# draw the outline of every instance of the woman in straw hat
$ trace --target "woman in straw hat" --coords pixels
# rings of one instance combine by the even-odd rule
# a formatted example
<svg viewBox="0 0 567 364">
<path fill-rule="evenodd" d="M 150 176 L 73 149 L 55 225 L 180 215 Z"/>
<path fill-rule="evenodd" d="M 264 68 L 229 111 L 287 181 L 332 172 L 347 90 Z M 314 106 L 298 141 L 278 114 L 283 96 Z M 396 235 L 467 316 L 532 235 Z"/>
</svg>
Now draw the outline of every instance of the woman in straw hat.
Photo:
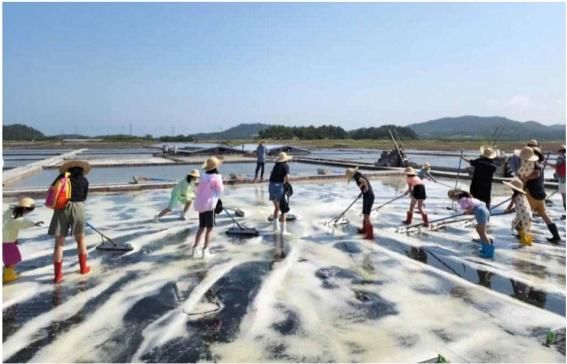
<svg viewBox="0 0 567 364">
<path fill-rule="evenodd" d="M 422 217 L 424 227 L 428 227 L 429 225 L 428 217 L 423 207 L 423 202 L 426 198 L 426 192 L 425 187 L 421 179 L 416 175 L 416 171 L 411 167 L 407 167 L 405 170 L 406 180 L 408 186 L 408 190 L 404 193 L 407 195 L 411 194 L 411 200 L 409 209 L 406 215 L 406 220 L 402 221 L 403 224 L 411 224 L 414 210 L 416 204 L 417 204 L 417 208 Z"/>
<path fill-rule="evenodd" d="M 487 224 L 490 218 L 490 212 L 484 203 L 467 192 L 459 189 L 453 189 L 448 191 L 448 197 L 457 202 L 459 207 L 467 214 L 473 214 L 477 223 L 475 227 L 476 230 L 479 235 L 481 242 L 480 256 L 484 258 L 492 258 L 494 255 L 494 246 L 491 239 L 488 237 L 487 230 Z"/>
<path fill-rule="evenodd" d="M 34 222 L 23 217 L 31 212 L 35 209 L 35 201 L 30 198 L 24 197 L 19 199 L 15 206 L 10 207 L 3 215 L 3 265 L 3 283 L 7 283 L 15 280 L 17 276 L 15 269 L 16 264 L 22 260 L 21 254 L 18 245 L 18 235 L 20 230 L 36 226 L 42 225 L 43 221 Z"/>
<path fill-rule="evenodd" d="M 219 158 L 212 156 L 207 159 L 202 166 L 205 172 L 200 178 L 199 185 L 197 189 L 194 206 L 195 210 L 199 212 L 199 228 L 196 235 L 194 244 L 190 252 L 190 256 L 194 257 L 196 249 L 200 242 L 202 234 L 205 230 L 205 241 L 201 256 L 203 258 L 209 257 L 215 255 L 210 252 L 209 247 L 211 241 L 214 222 L 214 210 L 222 194 L 224 188 L 223 186 L 222 177 L 217 168 L 223 163 Z"/>
<path fill-rule="evenodd" d="M 260 172 L 260 180 L 263 181 L 264 172 L 266 159 L 267 159 L 267 149 L 265 145 L 265 141 L 261 140 L 256 150 L 257 160 L 257 164 L 255 172 L 255 176 L 253 182 L 257 182 L 256 181 L 258 177 L 258 173 Z"/>
<path fill-rule="evenodd" d="M 531 226 L 532 212 L 524 190 L 523 189 L 523 183 L 519 178 L 515 178 L 510 181 L 502 183 L 514 191 L 509 205 L 506 209 L 507 214 L 513 211 L 514 205 L 516 208 L 516 216 L 512 222 L 512 228 L 518 232 L 520 240 L 520 244 L 523 246 L 527 246 L 532 245 L 533 239 L 530 233 Z"/>
<path fill-rule="evenodd" d="M 180 220 L 186 220 L 186 215 L 195 197 L 194 190 L 196 181 L 199 177 L 199 171 L 195 169 L 187 174 L 185 178 L 181 179 L 172 190 L 171 193 L 168 207 L 163 210 L 158 214 L 154 216 L 154 222 L 157 223 L 159 218 L 169 214 L 178 203 L 184 204 L 184 208 L 180 215 Z"/>
<path fill-rule="evenodd" d="M 284 195 L 284 184 L 289 182 L 289 166 L 287 162 L 291 160 L 293 157 L 284 152 L 280 152 L 276 160 L 269 179 L 269 198 L 272 202 L 274 206 L 273 219 L 273 227 L 274 231 L 277 231 L 278 215 L 280 212 L 280 202 Z M 286 214 L 282 212 L 279 217 L 280 231 L 283 235 L 286 231 L 285 229 L 286 223 Z"/>
<path fill-rule="evenodd" d="M 84 233 L 85 227 L 85 209 L 84 202 L 87 198 L 89 185 L 88 181 L 84 176 L 90 172 L 91 168 L 90 164 L 86 161 L 76 160 L 71 160 L 62 164 L 59 169 L 60 174 L 53 183 L 53 185 L 68 172 L 70 175 L 71 195 L 66 208 L 54 210 L 51 222 L 49 227 L 48 234 L 55 237 L 55 243 L 53 259 L 54 267 L 54 283 L 60 283 L 63 279 L 62 269 L 63 251 L 65 238 L 69 233 L 73 234 L 77 244 L 78 255 L 80 268 L 80 274 L 86 274 L 90 272 L 90 268 L 87 264 L 87 252 Z"/>
<path fill-rule="evenodd" d="M 354 168 L 347 168 L 346 173 L 347 181 L 354 180 L 361 191 L 363 199 L 363 204 L 362 211 L 363 217 L 362 228 L 358 229 L 358 234 L 363 234 L 364 238 L 370 240 L 374 240 L 373 226 L 370 220 L 370 216 L 375 197 L 372 187 L 367 177 L 358 171 L 358 167 Z"/>
<path fill-rule="evenodd" d="M 566 207 L 566 158 L 565 154 L 566 152 L 566 148 L 565 144 L 562 144 L 559 149 L 557 158 L 555 163 L 549 163 L 549 165 L 555 168 L 555 175 L 558 180 L 558 191 L 562 196 L 564 211 Z M 565 219 L 565 215 L 566 214 L 562 215 L 562 219 Z"/>
<path fill-rule="evenodd" d="M 496 152 L 492 147 L 483 145 L 480 149 L 481 156 L 474 160 L 469 160 L 463 157 L 462 159 L 470 163 L 471 166 L 474 167 L 474 171 L 470 186 L 470 192 L 472 196 L 484 202 L 489 210 L 490 208 L 492 183 L 494 174 L 496 171 L 496 167 L 493 160 L 496 156 Z"/>
</svg>

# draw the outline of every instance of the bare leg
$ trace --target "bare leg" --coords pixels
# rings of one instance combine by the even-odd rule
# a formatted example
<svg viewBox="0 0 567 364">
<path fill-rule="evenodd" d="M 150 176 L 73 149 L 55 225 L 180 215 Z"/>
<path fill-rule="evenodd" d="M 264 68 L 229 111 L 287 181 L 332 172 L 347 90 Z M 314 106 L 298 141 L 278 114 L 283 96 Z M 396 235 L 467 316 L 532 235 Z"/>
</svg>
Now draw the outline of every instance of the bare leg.
<svg viewBox="0 0 567 364">
<path fill-rule="evenodd" d="M 167 208 L 163 210 L 158 214 L 158 217 L 162 217 L 170 213 L 171 211 L 171 209 Z"/>
<path fill-rule="evenodd" d="M 86 247 L 84 234 L 78 234 L 74 236 L 77 244 L 77 249 L 79 254 L 87 254 L 87 250 Z"/>
<path fill-rule="evenodd" d="M 188 201 L 185 205 L 183 211 L 186 214 L 190 208 L 192 204 L 192 201 Z"/>
<path fill-rule="evenodd" d="M 275 200 L 272 201 L 272 202 L 274 206 L 274 210 L 273 217 L 275 221 L 278 217 L 279 211 L 279 202 Z"/>
<path fill-rule="evenodd" d="M 213 228 L 211 227 L 207 227 L 206 229 L 205 238 L 205 242 L 204 249 L 207 249 L 210 243 L 212 236 Z"/>
<path fill-rule="evenodd" d="M 409 212 L 410 214 L 413 213 L 417 200 L 416 199 L 412 197 L 410 204 Z"/>
<path fill-rule="evenodd" d="M 279 221 L 283 223 L 284 222 L 286 221 L 286 213 L 282 213 L 280 216 Z"/>
<path fill-rule="evenodd" d="M 204 228 L 200 227 L 199 228 L 196 235 L 195 240 L 193 247 L 194 248 L 196 248 L 198 246 L 201 239 L 201 236 L 203 232 Z"/>
<path fill-rule="evenodd" d="M 545 211 L 540 211 L 540 215 L 543 219 L 545 221 L 546 225 L 549 225 L 553 223 L 552 221 L 547 214 L 547 212 Z"/>
<path fill-rule="evenodd" d="M 423 204 L 424 200 L 417 200 L 417 208 L 419 213 L 421 214 L 425 214 L 424 208 Z"/>
<path fill-rule="evenodd" d="M 487 234 L 486 229 L 486 224 L 477 224 L 475 228 L 482 242 L 489 243 L 490 243 L 490 240 Z"/>
<path fill-rule="evenodd" d="M 61 237 L 55 237 L 55 244 L 54 249 L 53 262 L 57 263 L 58 262 L 62 262 L 63 258 L 63 250 L 65 241 L 65 237 L 63 236 L 59 236 Z"/>
</svg>

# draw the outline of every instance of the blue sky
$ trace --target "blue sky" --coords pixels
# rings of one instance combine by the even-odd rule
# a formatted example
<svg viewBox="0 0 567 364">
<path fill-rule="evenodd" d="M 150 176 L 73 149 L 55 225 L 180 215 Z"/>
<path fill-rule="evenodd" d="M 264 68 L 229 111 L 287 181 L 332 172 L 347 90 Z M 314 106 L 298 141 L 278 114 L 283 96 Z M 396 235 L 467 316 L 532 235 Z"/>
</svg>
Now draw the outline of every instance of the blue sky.
<svg viewBox="0 0 567 364">
<path fill-rule="evenodd" d="M 404 125 L 446 116 L 469 115 L 499 115 L 518 120 L 534 120 L 548 124 L 565 122 L 565 5 L 560 3 L 507 3 L 290 4 L 104 3 L 92 4 L 4 3 L 3 62 L 3 123 L 23 123 L 37 128 L 48 134 L 64 132 L 94 135 L 127 132 L 131 123 L 134 134 L 159 135 L 216 131 L 244 122 L 298 125 L 332 123 L 348 129 L 392 123 Z"/>
</svg>

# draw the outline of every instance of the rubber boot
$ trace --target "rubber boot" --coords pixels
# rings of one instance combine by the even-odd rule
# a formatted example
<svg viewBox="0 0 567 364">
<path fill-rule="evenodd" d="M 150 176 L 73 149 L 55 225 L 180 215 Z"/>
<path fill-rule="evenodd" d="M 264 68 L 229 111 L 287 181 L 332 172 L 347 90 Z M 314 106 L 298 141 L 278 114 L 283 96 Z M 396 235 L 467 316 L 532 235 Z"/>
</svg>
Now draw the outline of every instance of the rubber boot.
<svg viewBox="0 0 567 364">
<path fill-rule="evenodd" d="M 53 263 L 54 267 L 54 283 L 59 283 L 63 280 L 62 267 L 62 262 L 55 262 Z"/>
<path fill-rule="evenodd" d="M 80 273 L 81 274 L 86 274 L 90 272 L 90 268 L 87 264 L 87 255 L 85 254 L 79 254 Z"/>
<path fill-rule="evenodd" d="M 562 239 L 561 238 L 559 235 L 558 230 L 556 224 L 553 223 L 548 225 L 547 226 L 549 230 L 552 234 L 553 235 L 551 238 L 547 238 L 548 241 L 553 242 L 558 242 Z"/>
<path fill-rule="evenodd" d="M 531 246 L 533 241 L 533 238 L 531 234 L 527 233 L 522 229 L 520 231 L 519 229 L 520 245 L 523 246 Z"/>
<path fill-rule="evenodd" d="M 480 253 L 480 257 L 490 259 L 494 257 L 495 248 L 493 244 L 491 243 L 482 242 L 482 247 L 484 250 L 484 251 Z"/>
<path fill-rule="evenodd" d="M 362 222 L 362 227 L 357 229 L 358 234 L 366 234 L 366 228 L 367 228 L 364 218 Z"/>
<path fill-rule="evenodd" d="M 422 214 L 424 213 L 421 214 L 423 222 L 423 226 L 427 228 L 428 226 L 429 228 L 429 224 L 428 215 L 426 214 Z"/>
<path fill-rule="evenodd" d="M 286 227 L 286 221 L 282 221 L 284 222 L 280 222 L 280 234 L 283 235 L 287 235 L 288 233 Z"/>
<path fill-rule="evenodd" d="M 411 224 L 412 220 L 413 213 L 412 213 L 408 211 L 406 213 L 406 220 L 401 222 L 403 223 L 401 224 L 407 224 L 407 225 Z"/>
<path fill-rule="evenodd" d="M 16 280 L 18 275 L 17 274 L 14 267 L 4 267 L 3 270 L 3 283 L 8 283 L 13 281 Z"/>
<path fill-rule="evenodd" d="M 374 240 L 373 225 L 369 222 L 366 223 L 366 228 L 365 235 L 364 237 L 369 240 Z"/>
<path fill-rule="evenodd" d="M 276 217 L 273 221 L 273 232 L 276 233 L 278 232 L 278 223 L 279 221 Z"/>
</svg>

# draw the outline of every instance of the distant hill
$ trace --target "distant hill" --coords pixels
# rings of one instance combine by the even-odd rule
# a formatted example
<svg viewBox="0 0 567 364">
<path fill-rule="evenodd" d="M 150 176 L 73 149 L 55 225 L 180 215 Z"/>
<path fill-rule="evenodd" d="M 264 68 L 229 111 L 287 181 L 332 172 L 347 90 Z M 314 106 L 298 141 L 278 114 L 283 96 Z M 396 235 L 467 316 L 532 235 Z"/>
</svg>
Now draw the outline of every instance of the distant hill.
<svg viewBox="0 0 567 364">
<path fill-rule="evenodd" d="M 490 138 L 498 125 L 502 126 L 503 130 L 500 138 L 503 139 L 515 140 L 530 139 L 556 140 L 565 138 L 565 124 L 556 124 L 547 126 L 534 121 L 521 122 L 502 117 L 460 116 L 462 117 L 448 117 L 409 125 L 408 127 L 415 131 L 420 139 L 441 138 Z"/>
<path fill-rule="evenodd" d="M 220 132 L 204 133 L 192 134 L 191 136 L 196 140 L 211 140 L 215 139 L 219 140 L 240 139 L 247 139 L 255 137 L 259 135 L 260 131 L 264 130 L 270 127 L 270 125 L 259 123 L 253 123 L 249 124 L 243 123 L 231 128 L 225 130 Z"/>
<path fill-rule="evenodd" d="M 20 140 L 27 141 L 43 139 L 46 136 L 38 130 L 28 126 L 20 124 L 13 124 L 11 125 L 3 125 L 3 140 Z"/>
</svg>

